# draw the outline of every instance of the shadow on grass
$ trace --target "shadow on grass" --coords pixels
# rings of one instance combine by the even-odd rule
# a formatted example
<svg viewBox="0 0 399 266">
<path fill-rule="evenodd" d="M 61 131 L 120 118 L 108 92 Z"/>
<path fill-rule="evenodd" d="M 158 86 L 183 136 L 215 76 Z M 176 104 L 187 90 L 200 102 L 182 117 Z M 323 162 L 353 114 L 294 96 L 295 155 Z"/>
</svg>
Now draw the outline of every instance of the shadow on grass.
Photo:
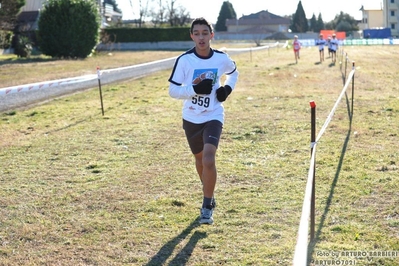
<svg viewBox="0 0 399 266">
<path fill-rule="evenodd" d="M 324 226 L 325 220 L 329 212 L 331 203 L 334 195 L 334 191 L 339 178 L 343 163 L 348 144 L 350 139 L 353 114 L 353 110 L 351 110 L 350 103 L 349 99 L 347 94 L 345 92 L 346 99 L 347 109 L 349 121 L 349 127 L 347 133 L 341 152 L 340 160 L 339 160 L 335 176 L 331 185 L 330 193 L 329 193 L 324 210 L 323 214 L 321 215 L 321 219 L 314 237 L 314 240 L 309 242 L 308 249 L 308 265 L 311 260 L 311 255 L 313 254 L 315 246 L 320 237 L 322 230 Z"/>
<path fill-rule="evenodd" d="M 341 75 L 343 83 L 343 85 L 344 87 L 346 82 L 347 76 L 346 69 L 342 71 L 342 64 L 341 66 Z"/>
<path fill-rule="evenodd" d="M 178 235 L 166 243 L 164 245 L 151 259 L 145 266 L 172 265 L 186 265 L 188 262 L 195 247 L 199 241 L 199 240 L 207 237 L 206 232 L 195 231 L 187 243 L 173 259 L 167 264 L 165 264 L 168 259 L 179 244 L 189 235 L 191 231 L 199 226 L 198 219 L 195 219 L 191 224 Z"/>
<path fill-rule="evenodd" d="M 75 126 L 86 122 L 90 120 L 93 117 L 89 116 L 91 117 L 88 117 L 84 119 L 77 121 L 76 122 L 65 126 L 60 128 L 55 129 L 45 132 L 46 135 L 49 134 L 58 132 Z"/>
</svg>

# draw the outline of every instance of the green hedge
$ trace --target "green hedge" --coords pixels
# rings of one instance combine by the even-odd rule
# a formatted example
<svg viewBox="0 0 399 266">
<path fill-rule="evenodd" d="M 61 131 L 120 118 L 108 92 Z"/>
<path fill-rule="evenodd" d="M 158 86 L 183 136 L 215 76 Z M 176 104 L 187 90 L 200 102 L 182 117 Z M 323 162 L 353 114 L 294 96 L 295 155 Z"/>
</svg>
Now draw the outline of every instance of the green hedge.
<svg viewBox="0 0 399 266">
<path fill-rule="evenodd" d="M 190 27 L 179 27 L 177 28 L 107 28 L 102 30 L 101 37 L 103 43 L 110 42 L 122 43 L 131 42 L 152 42 L 175 41 L 190 41 Z"/>
</svg>

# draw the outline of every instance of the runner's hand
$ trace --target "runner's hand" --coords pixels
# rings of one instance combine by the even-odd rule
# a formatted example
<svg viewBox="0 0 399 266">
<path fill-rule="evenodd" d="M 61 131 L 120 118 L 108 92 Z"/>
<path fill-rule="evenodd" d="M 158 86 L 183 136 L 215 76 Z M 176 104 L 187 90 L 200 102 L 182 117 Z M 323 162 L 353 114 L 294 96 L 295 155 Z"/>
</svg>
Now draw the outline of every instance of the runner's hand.
<svg viewBox="0 0 399 266">
<path fill-rule="evenodd" d="M 213 80 L 211 79 L 204 79 L 196 85 L 193 85 L 194 90 L 196 94 L 210 94 L 212 90 L 212 84 Z"/>
<path fill-rule="evenodd" d="M 232 92 L 232 88 L 228 85 L 227 85 L 219 87 L 216 91 L 217 97 L 217 98 L 219 102 L 224 102 L 231 93 Z"/>
</svg>

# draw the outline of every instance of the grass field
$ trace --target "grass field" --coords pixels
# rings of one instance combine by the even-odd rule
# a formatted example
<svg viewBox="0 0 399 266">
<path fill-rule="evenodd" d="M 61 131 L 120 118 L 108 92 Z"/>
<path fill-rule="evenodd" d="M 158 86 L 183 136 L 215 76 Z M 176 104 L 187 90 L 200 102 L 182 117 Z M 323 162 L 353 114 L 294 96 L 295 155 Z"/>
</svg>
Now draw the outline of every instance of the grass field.
<svg viewBox="0 0 399 266">
<path fill-rule="evenodd" d="M 330 58 L 320 65 L 316 47 L 302 49 L 299 63 L 295 64 L 293 52 L 282 48 L 234 55 L 240 74 L 238 85 L 225 103 L 226 121 L 217 157 L 218 179 L 216 194 L 218 205 L 214 214 L 215 224 L 211 226 L 198 226 L 198 216 L 202 197 L 201 188 L 181 125 L 181 102 L 168 96 L 168 70 L 144 78 L 103 86 L 105 116 L 101 116 L 98 88 L 61 98 L 28 109 L 12 110 L 0 114 L 0 183 L 0 265 L 291 265 L 293 257 L 310 160 L 310 101 L 315 100 L 317 107 L 317 132 L 323 124 L 343 87 L 342 73 L 339 63 L 333 65 Z M 350 60 L 356 62 L 354 105 L 353 119 L 350 123 L 346 98 L 341 102 L 327 130 L 317 145 L 316 192 L 316 241 L 310 245 L 313 260 L 330 260 L 333 253 L 352 252 L 397 251 L 389 257 L 346 256 L 339 258 L 358 265 L 399 265 L 399 186 L 398 165 L 399 93 L 397 60 L 399 48 L 390 46 L 368 46 L 364 47 L 342 47 Z M 94 69 L 98 64 L 116 67 L 116 62 L 142 62 L 159 56 L 149 52 L 145 58 L 136 52 L 101 56 L 81 62 L 67 61 L 54 61 L 51 76 L 65 75 L 63 69 L 73 69 L 70 74 L 83 73 L 74 64 L 86 64 L 81 68 Z M 1 78 L 1 84 L 26 83 L 41 77 L 49 78 L 48 61 L 23 63 L 2 60 L 0 69 L 4 74 L 11 66 L 26 72 L 16 80 L 11 74 Z"/>
</svg>

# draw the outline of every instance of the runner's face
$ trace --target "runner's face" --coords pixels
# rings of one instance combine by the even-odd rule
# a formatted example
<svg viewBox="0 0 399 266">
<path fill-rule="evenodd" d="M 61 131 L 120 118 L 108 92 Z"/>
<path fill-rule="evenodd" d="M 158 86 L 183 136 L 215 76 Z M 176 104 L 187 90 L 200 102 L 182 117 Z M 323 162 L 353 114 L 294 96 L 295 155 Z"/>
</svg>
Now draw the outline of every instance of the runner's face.
<svg viewBox="0 0 399 266">
<path fill-rule="evenodd" d="M 191 35 L 192 40 L 195 42 L 196 46 L 196 50 L 199 54 L 204 55 L 208 55 L 210 46 L 211 39 L 213 38 L 213 33 L 211 33 L 207 25 L 203 25 L 197 24 L 198 25 L 194 25 Z"/>
</svg>

